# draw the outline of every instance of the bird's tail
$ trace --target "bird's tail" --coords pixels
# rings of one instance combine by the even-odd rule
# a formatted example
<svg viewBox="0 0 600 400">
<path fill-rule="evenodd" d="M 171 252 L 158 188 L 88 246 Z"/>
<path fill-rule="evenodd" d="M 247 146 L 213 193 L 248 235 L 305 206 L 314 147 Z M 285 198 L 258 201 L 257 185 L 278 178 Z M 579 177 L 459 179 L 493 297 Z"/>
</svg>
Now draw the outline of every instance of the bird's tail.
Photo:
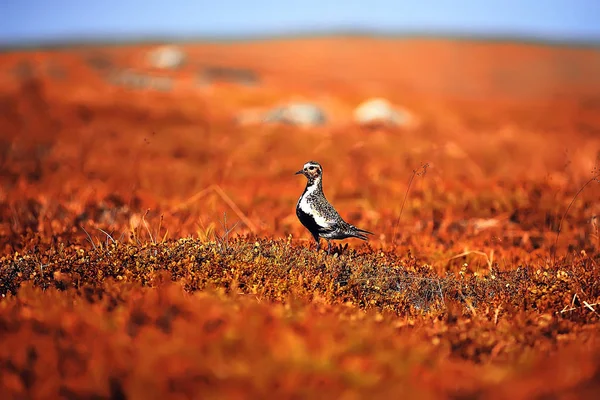
<svg viewBox="0 0 600 400">
<path fill-rule="evenodd" d="M 375 235 L 372 232 L 352 226 L 352 228 L 351 232 L 353 236 L 362 240 L 368 240 L 368 236 L 366 236 L 366 234 Z"/>
</svg>

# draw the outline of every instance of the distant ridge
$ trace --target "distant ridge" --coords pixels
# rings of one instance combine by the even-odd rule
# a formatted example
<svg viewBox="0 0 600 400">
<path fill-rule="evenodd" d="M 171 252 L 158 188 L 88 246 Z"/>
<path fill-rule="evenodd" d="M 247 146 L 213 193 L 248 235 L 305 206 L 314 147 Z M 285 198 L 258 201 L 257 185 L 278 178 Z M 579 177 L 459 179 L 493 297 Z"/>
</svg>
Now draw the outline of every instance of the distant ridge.
<svg viewBox="0 0 600 400">
<path fill-rule="evenodd" d="M 133 46 L 142 45 L 210 43 L 221 43 L 225 44 L 250 42 L 307 39 L 349 38 L 361 38 L 403 40 L 409 39 L 461 41 L 493 43 L 510 43 L 583 48 L 600 48 L 600 38 L 586 40 L 582 39 L 567 39 L 547 38 L 529 35 L 507 34 L 490 34 L 427 32 L 394 32 L 372 31 L 345 31 L 306 31 L 270 34 L 226 35 L 212 36 L 208 35 L 188 36 L 154 34 L 123 37 L 92 37 L 78 36 L 78 38 L 51 39 L 42 41 L 24 40 L 12 43 L 0 43 L 0 52 L 45 50 L 74 48 L 82 46 Z"/>
</svg>

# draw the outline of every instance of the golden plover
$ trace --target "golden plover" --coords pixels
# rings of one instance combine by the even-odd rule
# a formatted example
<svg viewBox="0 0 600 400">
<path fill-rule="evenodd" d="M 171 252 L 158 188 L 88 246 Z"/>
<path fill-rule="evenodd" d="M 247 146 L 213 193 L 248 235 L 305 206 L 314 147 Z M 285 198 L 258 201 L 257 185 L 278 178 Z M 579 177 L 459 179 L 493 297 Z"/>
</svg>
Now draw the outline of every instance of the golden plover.
<svg viewBox="0 0 600 400">
<path fill-rule="evenodd" d="M 364 240 L 368 240 L 367 234 L 372 234 L 374 233 L 356 227 L 344 221 L 338 213 L 328 201 L 323 193 L 322 184 L 323 168 L 318 162 L 310 161 L 304 164 L 303 169 L 296 172 L 296 174 L 303 174 L 307 179 L 307 184 L 305 189 L 298 201 L 296 207 L 296 214 L 301 223 L 309 230 L 317 243 L 317 252 L 320 248 L 320 238 L 326 239 L 328 244 L 327 254 L 330 252 L 332 239 L 338 240 L 352 237 Z"/>
</svg>

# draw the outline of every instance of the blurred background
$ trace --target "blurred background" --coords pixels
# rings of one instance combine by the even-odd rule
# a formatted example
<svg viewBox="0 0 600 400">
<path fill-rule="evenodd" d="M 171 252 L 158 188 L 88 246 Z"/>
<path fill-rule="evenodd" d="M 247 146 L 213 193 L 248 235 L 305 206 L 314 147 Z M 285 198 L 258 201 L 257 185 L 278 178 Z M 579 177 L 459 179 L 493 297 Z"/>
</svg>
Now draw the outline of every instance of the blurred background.
<svg viewBox="0 0 600 400">
<path fill-rule="evenodd" d="M 147 45 L 142 51 L 131 49 L 128 55 L 88 55 L 88 61 L 107 72 L 113 85 L 161 90 L 197 88 L 217 80 L 249 85 L 275 83 L 282 69 L 293 74 L 312 77 L 312 85 L 317 87 L 323 62 L 338 73 L 332 78 L 347 87 L 348 81 L 363 82 L 364 96 L 387 95 L 382 78 L 396 80 L 404 93 L 451 95 L 463 98 L 485 98 L 490 95 L 533 98 L 541 96 L 547 98 L 578 92 L 594 93 L 598 89 L 600 61 L 596 51 L 600 42 L 600 4 L 592 0 L 568 1 L 560 0 L 521 2 L 516 0 L 483 2 L 469 0 L 457 1 L 318 1 L 314 0 L 283 2 L 260 0 L 252 2 L 226 0 L 218 2 L 174 0 L 167 3 L 160 1 L 116 1 L 91 2 L 26 0 L 21 2 L 9 1 L 1 3 L 0 46 L 6 50 L 24 48 L 137 44 L 141 45 L 178 44 L 153 52 Z M 217 55 L 206 48 L 190 47 L 193 43 L 215 44 L 224 42 L 235 45 L 246 42 L 245 49 Z M 172 72 L 168 77 L 138 76 L 147 68 Z M 504 44 L 527 44 L 516 57 Z M 298 59 L 289 67 L 279 68 L 279 61 L 292 57 Z M 297 41 L 282 49 L 272 42 L 288 39 Z M 372 45 L 349 43 L 350 39 L 374 39 Z M 59 65 L 43 68 L 58 76 L 64 74 Z M 591 49 L 584 58 L 572 51 L 573 47 Z M 17 76 L 29 73 L 25 62 L 16 67 Z M 351 73 L 342 66 L 349 62 L 360 64 Z M 248 43 L 263 40 L 262 49 Z M 316 38 L 336 39 L 314 43 Z M 242 69 L 234 69 L 232 64 L 244 65 Z M 332 80 L 324 74 L 320 80 Z M 553 44 L 552 50 L 542 48 Z"/>
<path fill-rule="evenodd" d="M 573 193 L 600 164 L 600 1 L 501 1 L 357 1 L 116 1 L 21 0 L 0 2 L 0 159 L 5 221 L 31 221 L 35 228 L 69 236 L 84 221 L 107 231 L 139 227 L 142 216 L 174 237 L 211 231 L 228 212 L 239 230 L 272 235 L 305 235 L 294 214 L 294 205 L 304 185 L 291 175 L 310 158 L 320 161 L 327 172 L 327 193 L 345 217 L 378 233 L 382 246 L 394 240 L 397 231 L 406 232 L 406 240 L 419 240 L 415 232 L 440 235 L 440 227 L 467 226 L 475 218 L 498 218 L 496 229 L 523 224 L 524 247 L 551 241 L 559 220 L 557 197 L 549 198 L 542 212 L 535 194 L 553 190 Z M 404 206 L 409 178 L 426 175 Z M 52 228 L 39 221 L 62 219 L 65 229 Z M 19 237 L 20 229 L 14 228 L 6 243 Z M 599 210 L 587 211 L 579 217 L 591 219 Z M 41 209 L 32 214 L 27 197 Z M 512 235 L 498 246 L 514 242 Z"/>
<path fill-rule="evenodd" d="M 278 2 L 263 0 L 249 2 L 240 0 L 208 1 L 175 0 L 167 2 L 154 0 L 148 1 L 136 0 L 122 1 L 116 0 L 81 2 L 73 0 L 60 0 L 49 2 L 42 0 L 2 1 L 1 10 L 0 38 L 3 44 L 27 43 L 34 44 L 65 41 L 74 42 L 81 40 L 132 40 L 150 38 L 244 38 L 250 36 L 268 36 L 323 33 L 368 33 L 386 35 L 414 34 L 501 37 L 593 42 L 600 40 L 600 4 L 593 0 L 506 1 L 446 0 L 411 1 L 377 0 L 321 1 L 313 0 Z"/>
</svg>

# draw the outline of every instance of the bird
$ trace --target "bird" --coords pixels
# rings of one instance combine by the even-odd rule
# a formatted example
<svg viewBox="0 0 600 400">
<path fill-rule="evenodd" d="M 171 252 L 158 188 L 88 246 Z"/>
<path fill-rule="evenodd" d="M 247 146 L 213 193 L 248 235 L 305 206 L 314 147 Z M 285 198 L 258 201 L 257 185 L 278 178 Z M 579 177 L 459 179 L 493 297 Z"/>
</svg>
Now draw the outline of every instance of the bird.
<svg viewBox="0 0 600 400">
<path fill-rule="evenodd" d="M 328 244 L 327 254 L 329 254 L 331 249 L 331 240 L 339 240 L 353 237 L 363 240 L 368 240 L 367 234 L 373 235 L 373 233 L 350 224 L 343 219 L 326 198 L 323 192 L 322 182 L 323 170 L 322 166 L 316 161 L 309 161 L 304 164 L 303 168 L 295 173 L 297 175 L 303 174 L 307 179 L 307 183 L 303 193 L 299 198 L 296 207 L 296 214 L 299 220 L 312 235 L 317 243 L 317 251 L 320 251 L 320 238 L 325 238 Z"/>
</svg>

